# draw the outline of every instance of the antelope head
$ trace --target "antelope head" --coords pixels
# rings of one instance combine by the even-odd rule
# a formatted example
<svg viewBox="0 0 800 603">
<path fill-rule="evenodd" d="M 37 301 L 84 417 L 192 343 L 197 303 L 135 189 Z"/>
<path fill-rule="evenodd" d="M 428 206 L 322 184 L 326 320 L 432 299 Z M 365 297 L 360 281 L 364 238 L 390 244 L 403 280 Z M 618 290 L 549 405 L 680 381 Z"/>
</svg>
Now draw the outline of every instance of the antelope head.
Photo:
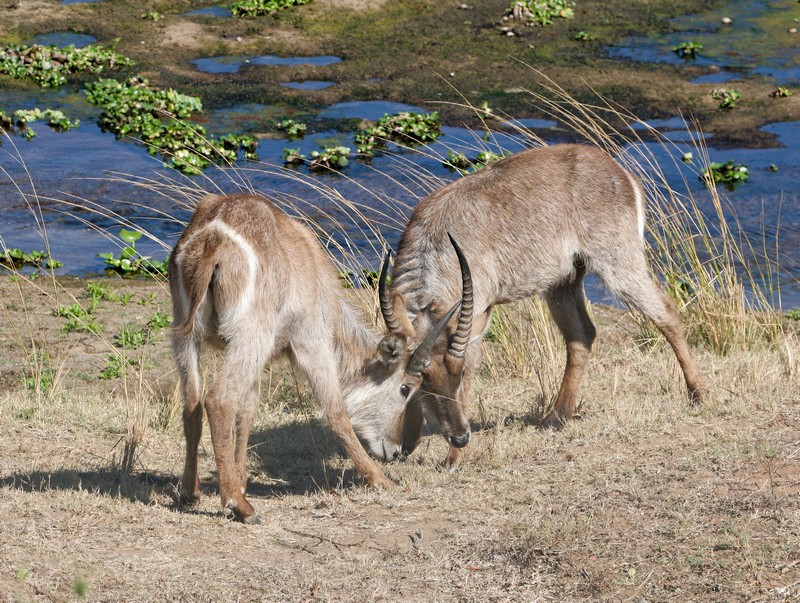
<svg viewBox="0 0 800 603">
<path fill-rule="evenodd" d="M 423 416 L 423 404 L 432 411 L 440 426 L 442 434 L 449 444 L 457 448 L 465 446 L 470 438 L 470 427 L 465 408 L 464 383 L 465 356 L 473 328 L 474 297 L 470 268 L 461 250 L 452 236 L 448 235 L 458 258 L 462 279 L 462 299 L 447 311 L 437 302 L 433 302 L 418 315 L 413 324 L 409 319 L 404 298 L 397 292 L 390 298 L 386 283 L 389 255 L 385 257 L 379 281 L 379 295 L 381 311 L 389 333 L 381 342 L 379 347 L 384 354 L 395 354 L 398 362 L 405 362 L 400 392 L 408 395 L 402 419 L 402 452 L 407 455 L 418 445 Z M 458 319 L 452 332 L 445 329 L 459 307 Z"/>
</svg>

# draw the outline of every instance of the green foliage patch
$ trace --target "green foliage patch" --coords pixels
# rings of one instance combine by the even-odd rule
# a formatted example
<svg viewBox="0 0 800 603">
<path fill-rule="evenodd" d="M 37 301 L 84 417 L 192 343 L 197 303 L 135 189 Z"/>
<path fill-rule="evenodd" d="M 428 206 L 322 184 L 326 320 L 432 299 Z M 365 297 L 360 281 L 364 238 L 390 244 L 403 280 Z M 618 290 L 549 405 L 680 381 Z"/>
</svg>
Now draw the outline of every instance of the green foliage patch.
<svg viewBox="0 0 800 603">
<path fill-rule="evenodd" d="M 183 94 L 172 89 L 161 90 L 151 87 L 147 79 L 137 75 L 125 82 L 105 78 L 86 85 L 87 101 L 104 108 L 98 122 L 103 130 L 113 132 L 117 137 L 132 136 L 146 144 L 151 155 L 160 154 L 165 160 L 165 164 L 189 175 L 198 175 L 213 162 L 220 161 L 228 165 L 237 159 L 239 151 L 243 150 L 245 159 L 256 159 L 257 140 L 249 136 L 229 134 L 215 139 L 200 125 L 185 120 L 202 111 L 203 107 L 199 98 Z"/>
<path fill-rule="evenodd" d="M 248 17 L 272 14 L 290 7 L 297 5 L 309 4 L 312 0 L 235 0 L 230 7 L 232 15 L 236 17 Z"/>
<path fill-rule="evenodd" d="M 96 74 L 115 67 L 133 65 L 132 60 L 114 51 L 94 44 L 79 48 L 72 45 L 61 47 L 34 44 L 9 46 L 0 49 L 0 73 L 6 74 L 16 79 L 30 79 L 45 87 L 57 87 L 66 83 L 69 76 L 86 72 Z"/>
<path fill-rule="evenodd" d="M 7 249 L 0 256 L 0 265 L 11 268 L 17 269 L 26 266 L 31 266 L 37 269 L 53 269 L 63 266 L 62 262 L 52 259 L 48 253 L 44 251 L 37 251 L 25 252 L 17 248 Z"/>
<path fill-rule="evenodd" d="M 547 25 L 552 24 L 554 19 L 559 18 L 572 18 L 574 15 L 574 9 L 575 3 L 563 0 L 516 0 L 510 4 L 506 10 L 506 14 L 514 18 L 528 23 L 532 25 Z"/>
<path fill-rule="evenodd" d="M 742 164 L 737 164 L 732 161 L 728 161 L 723 163 L 713 162 L 700 174 L 700 180 L 708 184 L 712 182 L 725 185 L 729 190 L 733 190 L 737 186 L 747 181 L 749 177 L 748 168 Z"/>
<path fill-rule="evenodd" d="M 53 130 L 61 132 L 79 127 L 79 120 L 72 121 L 65 116 L 63 112 L 59 110 L 35 108 L 31 110 L 17 110 L 10 117 L 0 108 L 0 129 L 8 133 L 19 133 L 29 140 L 35 137 L 36 133 L 28 124 L 37 121 L 45 121 Z"/>
<path fill-rule="evenodd" d="M 741 93 L 734 89 L 714 89 L 711 94 L 713 99 L 720 101 L 719 110 L 722 111 L 727 111 L 733 109 L 736 105 L 736 101 L 741 98 Z"/>
<path fill-rule="evenodd" d="M 391 115 L 386 114 L 378 120 L 375 126 L 368 127 L 356 133 L 354 137 L 356 142 L 359 154 L 372 156 L 377 149 L 385 147 L 386 143 L 391 141 L 411 145 L 435 141 L 440 135 L 440 124 L 438 111 L 426 114 L 402 112 Z"/>
<path fill-rule="evenodd" d="M 124 275 L 158 274 L 163 276 L 167 274 L 169 258 L 155 262 L 151 261 L 149 256 L 142 256 L 135 248 L 136 241 L 141 238 L 142 233 L 137 231 L 123 229 L 119 230 L 119 237 L 126 245 L 117 257 L 111 252 L 97 254 L 104 259 L 108 269 Z"/>
</svg>

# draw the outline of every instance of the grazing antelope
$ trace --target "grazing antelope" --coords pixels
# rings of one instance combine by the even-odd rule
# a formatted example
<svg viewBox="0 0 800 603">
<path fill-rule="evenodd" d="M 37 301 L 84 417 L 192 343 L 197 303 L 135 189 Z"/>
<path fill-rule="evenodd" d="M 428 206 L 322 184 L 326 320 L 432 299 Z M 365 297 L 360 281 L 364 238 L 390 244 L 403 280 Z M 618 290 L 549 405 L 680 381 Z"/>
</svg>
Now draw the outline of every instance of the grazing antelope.
<svg viewBox="0 0 800 603">
<path fill-rule="evenodd" d="M 545 426 L 558 426 L 573 417 L 580 386 L 596 331 L 584 304 L 583 277 L 588 273 L 596 274 L 613 294 L 648 317 L 662 331 L 678 358 L 691 399 L 701 401 L 706 386 L 690 351 L 674 303 L 653 280 L 645 256 L 645 197 L 640 182 L 604 152 L 591 146 L 565 144 L 522 151 L 439 189 L 418 204 L 400 240 L 390 290 L 383 283 L 381 308 L 388 326 L 414 340 L 421 338 L 460 294 L 460 284 L 448 235 L 455 237 L 471 264 L 473 288 L 463 294 L 462 312 L 473 318 L 466 328 L 461 327 L 435 344 L 431 363 L 423 372 L 423 382 L 405 412 L 404 451 L 411 452 L 420 439 L 423 403 L 433 411 L 450 446 L 446 464 L 457 468 L 471 433 L 467 415 L 467 396 L 479 359 L 479 346 L 473 345 L 488 329 L 492 307 L 542 293 L 567 344 L 566 368 L 553 411 L 544 419 Z"/>
<path fill-rule="evenodd" d="M 380 339 L 349 304 L 335 268 L 310 229 L 282 213 L 266 199 L 249 195 L 209 196 L 203 199 L 172 253 L 169 268 L 174 320 L 172 344 L 185 402 L 183 416 L 186 450 L 181 499 L 188 506 L 199 501 L 198 452 L 204 405 L 219 474 L 219 489 L 223 505 L 244 523 L 258 523 L 258 517 L 245 497 L 247 444 L 256 412 L 257 400 L 254 385 L 263 366 L 284 351 L 306 377 L 329 425 L 369 486 L 394 486 L 367 453 L 361 443 L 378 459 L 391 460 L 399 456 L 406 403 L 422 382 L 422 369 L 430 360 L 431 350 L 461 301 L 457 302 L 425 336 L 411 341 L 403 334 L 392 333 Z M 218 374 L 201 405 L 200 353 L 203 342 L 222 350 Z"/>
</svg>

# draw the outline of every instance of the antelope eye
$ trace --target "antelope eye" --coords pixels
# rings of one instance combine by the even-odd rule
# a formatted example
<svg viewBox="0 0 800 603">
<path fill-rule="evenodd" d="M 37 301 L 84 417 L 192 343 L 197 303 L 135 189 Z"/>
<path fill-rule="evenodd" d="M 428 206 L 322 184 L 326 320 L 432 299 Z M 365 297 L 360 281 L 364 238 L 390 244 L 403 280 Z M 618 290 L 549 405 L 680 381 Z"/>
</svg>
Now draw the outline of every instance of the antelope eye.
<svg viewBox="0 0 800 603">
<path fill-rule="evenodd" d="M 404 384 L 400 386 L 400 392 L 403 397 L 407 397 L 410 393 L 410 389 L 408 385 Z"/>
</svg>

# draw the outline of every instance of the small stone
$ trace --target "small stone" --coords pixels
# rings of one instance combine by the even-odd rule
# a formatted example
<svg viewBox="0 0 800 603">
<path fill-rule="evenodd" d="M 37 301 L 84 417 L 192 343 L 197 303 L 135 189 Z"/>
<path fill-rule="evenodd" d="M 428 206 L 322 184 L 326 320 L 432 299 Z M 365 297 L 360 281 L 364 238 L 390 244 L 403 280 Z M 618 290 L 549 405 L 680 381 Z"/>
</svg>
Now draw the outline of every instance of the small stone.
<svg viewBox="0 0 800 603">
<path fill-rule="evenodd" d="M 727 16 L 722 18 L 722 23 L 726 25 L 728 25 L 732 24 L 732 20 L 731 18 Z"/>
<path fill-rule="evenodd" d="M 450 72 L 449 75 L 451 77 L 455 77 L 455 72 Z"/>
<path fill-rule="evenodd" d="M 510 37 L 514 37 L 516 34 L 512 31 L 507 31 L 506 34 L 506 36 Z"/>
<path fill-rule="evenodd" d="M 794 27 L 792 27 L 788 29 L 788 33 L 794 34 L 798 32 L 798 28 Z"/>
</svg>

